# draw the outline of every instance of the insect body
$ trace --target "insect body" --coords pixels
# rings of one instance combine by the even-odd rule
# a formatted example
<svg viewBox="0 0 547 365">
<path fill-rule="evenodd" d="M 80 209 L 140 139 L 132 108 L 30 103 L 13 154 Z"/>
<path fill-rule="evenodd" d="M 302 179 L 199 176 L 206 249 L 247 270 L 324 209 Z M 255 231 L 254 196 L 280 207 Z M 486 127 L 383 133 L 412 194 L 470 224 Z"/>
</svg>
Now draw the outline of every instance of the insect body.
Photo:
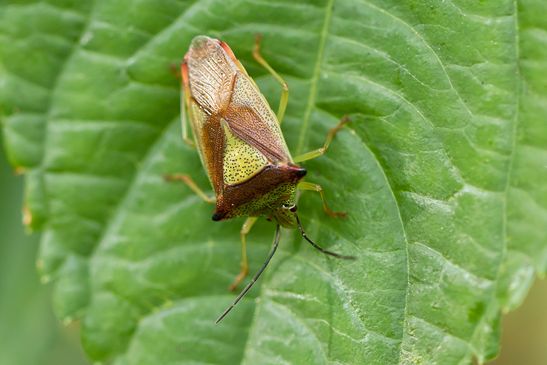
<svg viewBox="0 0 547 365">
<path fill-rule="evenodd" d="M 280 226 L 299 229 L 304 238 L 323 253 L 340 258 L 350 259 L 354 257 L 340 255 L 319 247 L 306 236 L 296 212 L 296 189 L 319 191 L 323 200 L 323 207 L 328 214 L 335 216 L 344 214 L 331 211 L 325 202 L 321 186 L 301 181 L 307 171 L 295 163 L 319 156 L 324 153 L 337 130 L 348 120 L 344 117 L 337 127 L 331 130 L 324 147 L 293 159 L 284 140 L 280 127 L 288 99 L 288 88 L 283 80 L 259 54 L 260 39 L 255 45 L 254 56 L 284 87 L 278 112 L 276 116 L 254 82 L 226 43 L 204 36 L 197 36 L 193 40 L 181 66 L 183 85 L 181 103 L 186 105 L 181 108 L 183 139 L 190 144 L 195 144 L 215 193 L 214 200 L 201 191 L 188 175 L 172 175 L 167 178 L 183 181 L 206 201 L 215 202 L 216 206 L 212 219 L 218 221 L 240 216 L 249 216 L 241 230 L 242 250 L 241 271 L 231 286 L 232 291 L 244 279 L 248 272 L 246 253 L 246 236 L 258 216 L 264 216 L 278 222 L 272 249 L 265 263 L 229 308 L 217 319 L 217 323 L 229 312 L 246 293 L 264 270 L 279 244 Z M 186 123 L 187 115 L 192 128 L 194 143 L 188 137 Z"/>
</svg>

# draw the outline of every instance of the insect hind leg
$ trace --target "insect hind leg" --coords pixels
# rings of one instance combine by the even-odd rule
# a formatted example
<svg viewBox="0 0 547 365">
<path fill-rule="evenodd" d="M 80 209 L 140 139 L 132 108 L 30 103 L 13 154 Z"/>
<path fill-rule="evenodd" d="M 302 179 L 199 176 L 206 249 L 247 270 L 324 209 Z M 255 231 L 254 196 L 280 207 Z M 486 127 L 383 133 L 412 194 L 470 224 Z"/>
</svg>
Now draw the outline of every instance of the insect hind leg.
<svg viewBox="0 0 547 365">
<path fill-rule="evenodd" d="M 270 73 L 280 84 L 282 88 L 280 101 L 277 114 L 277 118 L 279 123 L 281 124 L 283 120 L 288 102 L 288 96 L 289 92 L 288 85 L 284 79 L 275 71 L 261 55 L 260 49 L 262 38 L 262 34 L 257 34 L 255 40 L 255 44 L 252 52 L 254 59 Z"/>
</svg>

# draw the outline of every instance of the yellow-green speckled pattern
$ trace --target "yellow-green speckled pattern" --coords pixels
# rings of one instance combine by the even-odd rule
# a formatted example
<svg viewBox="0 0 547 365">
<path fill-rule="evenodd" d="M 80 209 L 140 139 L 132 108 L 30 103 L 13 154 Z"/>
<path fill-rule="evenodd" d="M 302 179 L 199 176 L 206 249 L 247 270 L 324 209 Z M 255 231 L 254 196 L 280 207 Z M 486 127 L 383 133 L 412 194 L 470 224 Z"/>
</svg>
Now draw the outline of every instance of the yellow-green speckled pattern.
<svg viewBox="0 0 547 365">
<path fill-rule="evenodd" d="M 275 212 L 278 208 L 284 204 L 288 206 L 293 206 L 296 202 L 296 184 L 287 183 L 279 186 L 270 192 L 253 200 L 252 201 L 237 208 L 229 215 L 233 217 L 240 216 L 257 216 L 271 212 Z M 287 222 L 279 222 L 284 226 L 292 226 Z"/>
<path fill-rule="evenodd" d="M 267 158 L 256 149 L 233 134 L 227 124 L 226 120 L 221 120 L 225 135 L 226 140 L 223 158 L 223 178 L 225 184 L 230 185 L 241 183 L 246 181 L 254 176 L 268 164 Z"/>
</svg>

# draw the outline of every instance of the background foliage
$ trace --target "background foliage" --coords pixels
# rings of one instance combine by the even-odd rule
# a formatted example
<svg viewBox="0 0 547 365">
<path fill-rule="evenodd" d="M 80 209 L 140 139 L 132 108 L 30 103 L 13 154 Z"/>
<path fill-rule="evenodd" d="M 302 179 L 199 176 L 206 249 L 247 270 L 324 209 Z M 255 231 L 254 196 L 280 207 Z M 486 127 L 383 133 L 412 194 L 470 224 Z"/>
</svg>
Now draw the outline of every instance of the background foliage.
<svg viewBox="0 0 547 365">
<path fill-rule="evenodd" d="M 34 266 L 38 237 L 25 235 L 21 221 L 22 177 L 14 177 L 3 153 L 0 149 L 0 309 L 0 365 L 51 365 L 68 364 L 73 365 L 88 364 L 78 344 L 76 326 L 63 327 L 52 312 L 50 290 L 39 282 Z"/>
<path fill-rule="evenodd" d="M 410 363 L 439 364 L 468 363 L 474 356 L 481 362 L 497 353 L 500 311 L 520 304 L 537 270 L 544 273 L 547 262 L 547 191 L 545 110 L 546 24 L 541 15 L 547 8 L 541 0 L 506 1 L 326 1 L 322 2 L 198 1 L 48 1 L 7 1 L 0 10 L 0 94 L 7 154 L 15 167 L 26 174 L 26 204 L 30 226 L 44 230 L 38 264 L 44 281 L 54 281 L 54 307 L 63 321 L 82 319 L 84 347 L 92 358 L 122 364 L 190 362 L 227 363 Z M 360 256 L 354 264 L 326 259 L 302 244 L 294 232 L 283 232 L 282 250 L 255 291 L 220 327 L 211 321 L 234 298 L 225 290 L 238 268 L 238 221 L 215 224 L 209 221 L 210 208 L 181 186 L 164 184 L 161 176 L 171 172 L 187 171 L 206 187 L 197 156 L 180 142 L 178 124 L 178 84 L 169 67 L 181 59 L 192 36 L 204 33 L 227 40 L 274 106 L 280 93 L 273 79 L 251 61 L 250 52 L 255 32 L 264 33 L 264 55 L 288 80 L 292 95 L 283 129 L 294 154 L 319 146 L 327 129 L 343 114 L 351 114 L 354 124 L 338 136 L 329 155 L 308 164 L 310 179 L 323 184 L 334 207 L 348 211 L 349 219 L 336 221 L 322 215 L 317 197 L 303 196 L 300 209 L 310 234 L 333 249 Z M 253 270 L 267 252 L 273 226 L 263 221 L 250 236 Z"/>
</svg>

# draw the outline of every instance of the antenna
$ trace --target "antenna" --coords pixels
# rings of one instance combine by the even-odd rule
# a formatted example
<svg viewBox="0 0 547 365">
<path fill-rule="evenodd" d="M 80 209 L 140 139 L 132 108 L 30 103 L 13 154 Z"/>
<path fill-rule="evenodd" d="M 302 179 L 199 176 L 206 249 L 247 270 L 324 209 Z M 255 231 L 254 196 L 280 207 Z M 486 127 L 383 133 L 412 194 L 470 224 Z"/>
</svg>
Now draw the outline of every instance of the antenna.
<svg viewBox="0 0 547 365">
<path fill-rule="evenodd" d="M 281 225 L 277 224 L 273 243 L 272 248 L 266 260 L 262 266 L 254 276 L 252 279 L 241 292 L 230 306 L 219 316 L 215 322 L 217 324 L 231 311 L 246 294 L 250 290 L 253 285 L 258 279 L 269 263 L 276 251 L 280 240 L 280 226 Z"/>
<path fill-rule="evenodd" d="M 329 255 L 338 258 L 348 260 L 354 260 L 357 258 L 354 256 L 342 255 L 325 249 L 321 247 L 311 240 L 306 234 L 302 226 L 299 218 L 296 212 L 296 209 L 292 210 L 291 210 L 294 214 L 297 222 L 298 228 L 303 238 L 307 241 L 315 248 L 321 252 L 327 255 Z"/>
</svg>

